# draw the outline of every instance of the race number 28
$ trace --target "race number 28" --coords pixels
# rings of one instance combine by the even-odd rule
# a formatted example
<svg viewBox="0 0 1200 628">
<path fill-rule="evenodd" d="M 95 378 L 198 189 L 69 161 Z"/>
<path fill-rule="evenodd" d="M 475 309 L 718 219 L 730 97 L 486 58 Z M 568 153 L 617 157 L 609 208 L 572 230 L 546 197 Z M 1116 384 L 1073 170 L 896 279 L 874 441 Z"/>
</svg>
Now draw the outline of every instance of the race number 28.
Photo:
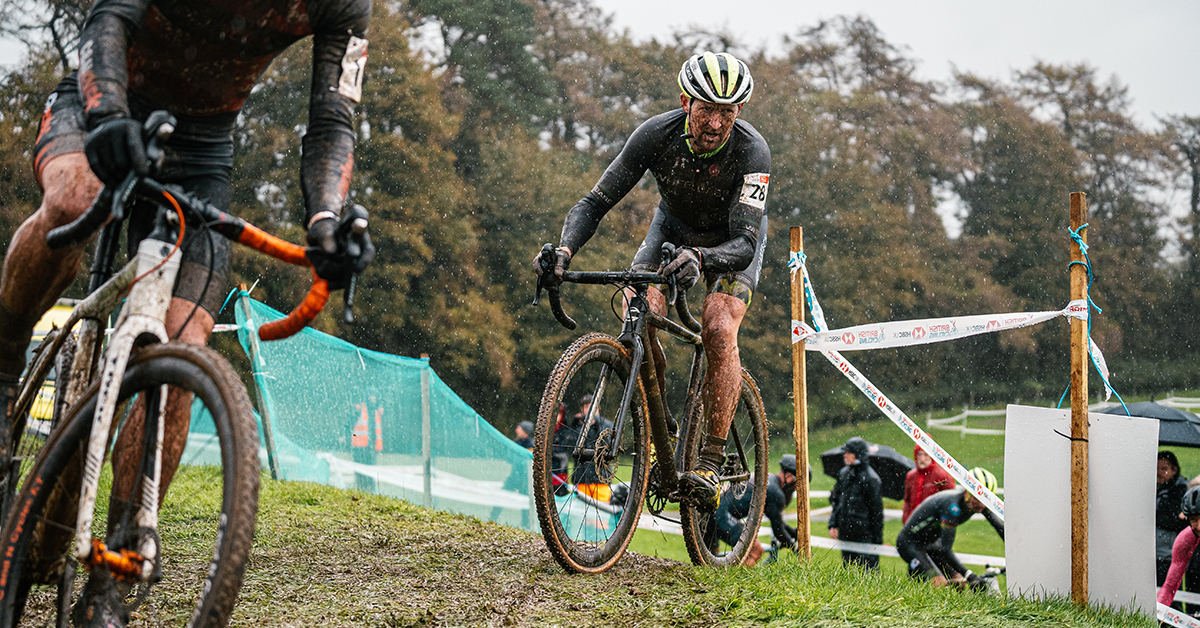
<svg viewBox="0 0 1200 628">
<path fill-rule="evenodd" d="M 744 176 L 744 181 L 739 199 L 739 202 L 759 209 L 764 209 L 770 175 L 765 173 L 753 173 Z"/>
</svg>

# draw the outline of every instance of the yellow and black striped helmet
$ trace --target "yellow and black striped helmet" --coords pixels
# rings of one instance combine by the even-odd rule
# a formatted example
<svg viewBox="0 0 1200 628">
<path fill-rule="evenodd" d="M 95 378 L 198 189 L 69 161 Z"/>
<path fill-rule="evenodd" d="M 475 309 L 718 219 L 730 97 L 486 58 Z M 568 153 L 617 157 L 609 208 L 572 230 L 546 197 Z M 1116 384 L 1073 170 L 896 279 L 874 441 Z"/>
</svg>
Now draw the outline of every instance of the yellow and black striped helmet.
<svg viewBox="0 0 1200 628">
<path fill-rule="evenodd" d="M 753 89 L 753 81 L 747 65 L 729 53 L 715 53 L 706 51 L 690 58 L 683 64 L 678 77 L 679 86 L 683 93 L 692 98 L 707 102 L 721 104 L 742 104 L 750 99 Z"/>
<path fill-rule="evenodd" d="M 994 493 L 997 489 L 998 484 L 997 479 L 991 472 L 981 467 L 975 467 L 968 472 L 982 485 L 989 491 Z"/>
</svg>

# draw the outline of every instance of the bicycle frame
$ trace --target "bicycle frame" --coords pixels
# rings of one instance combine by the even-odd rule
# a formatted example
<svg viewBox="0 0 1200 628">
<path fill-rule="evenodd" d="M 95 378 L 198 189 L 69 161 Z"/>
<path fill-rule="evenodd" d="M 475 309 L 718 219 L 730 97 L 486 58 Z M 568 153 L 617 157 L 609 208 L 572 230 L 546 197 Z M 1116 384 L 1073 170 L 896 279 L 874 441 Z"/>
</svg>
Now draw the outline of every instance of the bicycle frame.
<svg viewBox="0 0 1200 628">
<path fill-rule="evenodd" d="M 696 399 L 702 385 L 702 361 L 705 353 L 699 325 L 688 310 L 685 292 L 676 290 L 673 284 L 669 285 L 676 311 L 686 327 L 653 311 L 648 296 L 649 285 L 667 283 L 667 279 L 655 273 L 637 272 L 588 272 L 568 271 L 563 274 L 563 282 L 587 284 L 616 284 L 625 286 L 627 299 L 625 316 L 618 340 L 631 350 L 631 364 L 640 365 L 629 373 L 612 432 L 617 435 L 623 433 L 637 379 L 641 379 L 645 384 L 652 439 L 655 448 L 661 494 L 670 495 L 678 490 L 678 473 L 684 472 L 684 444 L 682 439 L 672 446 L 668 422 L 666 401 L 658 386 L 656 358 L 653 351 L 646 351 L 650 344 L 649 327 L 657 328 L 692 346 L 694 350 L 684 411 L 678 434 L 684 434 L 692 417 L 691 401 Z M 604 366 L 594 391 L 592 404 L 583 422 L 572 454 L 580 461 L 594 460 L 597 451 L 584 448 L 586 434 L 590 431 L 600 406 L 600 398 L 609 373 L 609 368 Z M 549 290 L 552 311 L 557 319 L 569 329 L 574 329 L 576 323 L 562 310 L 559 289 L 555 286 Z M 729 436 L 742 460 L 748 459 L 740 436 L 732 426 Z M 722 480 L 737 481 L 748 479 L 749 473 L 728 476 L 722 476 Z M 604 462 L 609 463 L 621 453 L 615 450 L 604 452 Z"/>
<path fill-rule="evenodd" d="M 698 325 L 688 312 L 685 293 L 677 292 L 674 301 L 679 317 L 690 325 L 690 329 L 653 311 L 648 298 L 648 288 L 651 283 L 667 283 L 666 279 L 654 273 L 634 272 L 613 273 L 568 271 L 562 276 L 565 282 L 589 284 L 619 284 L 627 287 L 626 311 L 621 332 L 617 339 L 630 349 L 632 363 L 640 366 L 630 371 L 614 423 L 613 434 L 623 433 L 637 379 L 641 378 L 645 384 L 652 439 L 656 453 L 661 488 L 666 495 L 677 490 L 677 472 L 682 469 L 684 453 L 682 444 L 672 445 L 665 400 L 658 386 L 654 351 L 647 351 L 650 342 L 649 327 L 655 327 L 694 347 L 687 399 L 694 399 L 701 385 L 701 363 L 704 351 Z M 597 451 L 584 448 L 585 437 L 593 425 L 609 370 L 606 366 L 602 371 L 593 394 L 593 402 L 583 422 L 573 454 L 578 460 L 593 460 Z M 550 289 L 551 305 L 556 317 L 566 326 L 573 328 L 575 323 L 562 311 L 559 292 L 557 287 Z M 610 463 L 620 452 L 615 449 L 604 453 L 604 462 Z M 685 430 L 691 413 L 689 406 L 685 411 L 681 428 Z"/>
<path fill-rule="evenodd" d="M 177 201 L 162 184 L 148 179 L 135 182 L 121 200 L 126 201 L 135 188 L 147 195 L 161 194 L 176 204 L 175 213 L 160 205 L 153 232 L 140 243 L 135 259 L 114 274 L 110 273 L 121 221 L 116 219 L 103 228 L 93 263 L 90 294 L 76 305 L 61 329 L 43 343 L 49 347 L 38 354 L 14 406 L 14 416 L 21 417 L 14 433 L 23 433 L 23 422 L 40 386 L 52 365 L 52 360 L 77 325 L 81 328 L 64 395 L 65 407 L 75 406 L 95 380 L 96 368 L 100 366 L 96 409 L 88 443 L 79 498 L 73 554 L 80 563 L 91 566 L 105 564 L 119 577 L 148 581 L 157 576 L 159 564 L 156 535 L 146 535 L 135 552 L 114 553 L 91 535 L 101 470 L 113 430 L 120 389 L 130 357 L 139 345 L 170 342 L 165 323 L 182 257 L 179 245 L 183 204 L 222 235 L 287 262 L 305 266 L 304 249 L 270 236 L 179 191 Z M 145 453 L 152 454 L 152 462 L 141 469 L 141 500 L 134 518 L 139 529 L 157 530 L 167 388 L 164 384 L 156 394 L 147 393 L 146 403 L 156 406 L 157 425 L 146 425 Z M 260 336 L 286 337 L 301 328 L 322 309 L 329 294 L 325 281 L 318 279 L 302 304 L 288 318 L 260 327 Z M 106 347 L 104 343 L 104 322 L 127 295 Z M 92 208 L 112 198 L 102 194 Z"/>
</svg>

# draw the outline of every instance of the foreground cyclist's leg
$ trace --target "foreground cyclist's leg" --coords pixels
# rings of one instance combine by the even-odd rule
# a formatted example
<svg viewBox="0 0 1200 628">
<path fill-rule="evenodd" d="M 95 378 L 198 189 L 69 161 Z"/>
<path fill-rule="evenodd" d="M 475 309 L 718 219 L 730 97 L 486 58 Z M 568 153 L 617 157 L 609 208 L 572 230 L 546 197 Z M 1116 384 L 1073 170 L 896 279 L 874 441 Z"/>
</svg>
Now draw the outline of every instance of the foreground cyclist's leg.
<svg viewBox="0 0 1200 628">
<path fill-rule="evenodd" d="M 733 295 L 715 291 L 707 296 L 704 303 L 702 336 L 708 362 L 705 376 L 704 393 L 704 405 L 709 416 L 709 431 L 700 450 L 697 466 L 683 477 L 684 484 L 692 495 L 699 501 L 698 505 L 711 511 L 717 507 L 719 498 L 719 472 L 725 450 L 726 440 L 741 391 L 741 368 L 737 342 L 738 331 L 747 308 L 747 302 Z"/>
<path fill-rule="evenodd" d="M 46 245 L 45 236 L 51 229 L 68 223 L 84 212 L 100 189 L 100 183 L 92 174 L 82 153 L 70 153 L 54 157 L 40 169 L 44 195 L 40 208 L 19 227 L 8 246 L 0 282 L 0 410 L 6 436 L 9 410 L 17 380 L 25 366 L 26 353 L 35 323 L 51 307 L 77 274 L 84 248 L 83 244 L 64 250 L 51 251 Z"/>
<path fill-rule="evenodd" d="M 720 454 L 719 481 L 720 506 L 715 516 L 703 510 L 696 500 L 685 500 L 680 507 L 681 521 L 685 544 L 695 565 L 722 566 L 753 565 L 760 557 L 761 549 L 758 537 L 759 526 L 749 524 L 761 520 L 766 500 L 769 473 L 767 425 L 760 394 L 752 378 L 743 369 L 740 385 L 740 397 L 730 425 L 726 447 Z M 708 439 L 709 426 L 703 402 L 697 402 L 689 419 L 684 441 L 685 467 L 697 467 L 702 443 Z M 722 520 L 720 512 L 725 508 L 740 522 L 747 522 L 734 537 L 723 533 L 723 539 L 729 546 L 726 551 L 707 540 L 716 533 L 717 523 L 731 529 L 728 518 Z"/>
</svg>

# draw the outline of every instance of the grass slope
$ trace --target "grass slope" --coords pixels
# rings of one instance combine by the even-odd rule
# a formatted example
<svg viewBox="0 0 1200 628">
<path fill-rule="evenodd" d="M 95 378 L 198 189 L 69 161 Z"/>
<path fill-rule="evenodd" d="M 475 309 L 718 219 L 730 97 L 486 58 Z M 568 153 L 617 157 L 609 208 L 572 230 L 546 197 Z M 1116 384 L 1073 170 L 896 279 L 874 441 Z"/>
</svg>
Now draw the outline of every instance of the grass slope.
<svg viewBox="0 0 1200 628">
<path fill-rule="evenodd" d="M 419 626 L 423 625 L 608 626 L 760 625 L 841 627 L 858 626 L 1154 626 L 1148 619 L 1100 610 L 1078 611 L 1063 601 L 1037 603 L 933 589 L 887 571 L 871 574 L 843 569 L 835 555 L 819 555 L 807 565 L 788 555 L 770 567 L 717 571 L 631 553 L 605 575 L 589 577 L 566 574 L 551 558 L 539 536 L 466 517 L 441 513 L 385 498 L 309 484 L 276 482 L 264 477 L 254 550 L 233 622 L 243 626 Z M 202 521 L 199 513 L 215 503 L 212 470 L 185 468 L 176 479 L 162 513 L 162 534 L 169 556 L 186 563 L 203 557 L 208 547 L 196 545 L 192 532 Z M 197 583 L 182 581 L 168 570 L 166 579 L 134 617 L 135 625 L 180 625 L 191 608 L 186 596 Z M 49 621 L 50 591 L 39 591 L 31 600 L 37 626 Z"/>
</svg>

